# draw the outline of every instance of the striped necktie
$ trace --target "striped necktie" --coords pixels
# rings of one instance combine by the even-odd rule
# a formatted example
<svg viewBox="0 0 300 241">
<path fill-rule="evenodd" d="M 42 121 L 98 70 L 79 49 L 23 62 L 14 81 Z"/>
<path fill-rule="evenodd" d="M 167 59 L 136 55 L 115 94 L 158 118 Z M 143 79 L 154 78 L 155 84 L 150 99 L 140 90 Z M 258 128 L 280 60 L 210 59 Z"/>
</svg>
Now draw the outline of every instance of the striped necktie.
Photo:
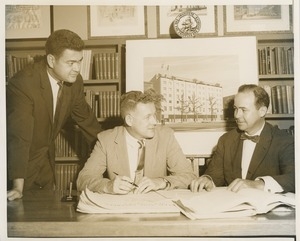
<svg viewBox="0 0 300 241">
<path fill-rule="evenodd" d="M 137 184 L 140 182 L 144 175 L 144 171 L 145 153 L 145 145 L 144 141 L 140 140 L 138 142 L 139 146 L 138 153 L 138 164 L 137 169 L 135 173 L 135 178 L 134 183 L 138 183 Z"/>
<path fill-rule="evenodd" d="M 144 168 L 145 156 L 145 146 L 144 141 L 140 140 L 138 142 L 139 146 L 138 153 L 138 165 L 137 170 L 140 170 Z"/>
</svg>

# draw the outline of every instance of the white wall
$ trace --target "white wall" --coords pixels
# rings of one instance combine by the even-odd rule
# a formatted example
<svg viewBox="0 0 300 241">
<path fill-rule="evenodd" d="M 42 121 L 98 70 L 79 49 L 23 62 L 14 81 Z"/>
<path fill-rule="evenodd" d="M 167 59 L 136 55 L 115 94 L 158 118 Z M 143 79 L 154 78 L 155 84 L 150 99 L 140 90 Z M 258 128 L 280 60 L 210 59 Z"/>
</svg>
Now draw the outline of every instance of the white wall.
<svg viewBox="0 0 300 241">
<path fill-rule="evenodd" d="M 200 154 L 204 156 L 210 156 L 217 143 L 220 136 L 226 132 L 224 131 L 221 132 L 213 131 L 206 132 L 202 131 L 196 131 L 194 132 L 175 132 L 175 136 L 176 138 L 183 150 L 184 154 Z"/>
</svg>

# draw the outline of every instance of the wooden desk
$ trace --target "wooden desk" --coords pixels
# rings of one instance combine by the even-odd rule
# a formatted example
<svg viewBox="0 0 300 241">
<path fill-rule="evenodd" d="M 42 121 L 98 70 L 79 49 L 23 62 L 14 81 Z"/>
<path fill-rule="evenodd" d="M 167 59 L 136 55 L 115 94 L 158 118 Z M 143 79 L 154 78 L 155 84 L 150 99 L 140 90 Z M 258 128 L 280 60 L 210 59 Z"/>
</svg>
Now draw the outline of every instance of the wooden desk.
<svg viewBox="0 0 300 241">
<path fill-rule="evenodd" d="M 36 192 L 26 193 L 23 199 L 10 202 L 7 205 L 7 214 L 8 220 L 7 227 L 8 237 L 88 237 L 119 236 L 181 236 L 256 236 L 281 236 L 292 237 L 296 235 L 295 220 L 295 212 L 291 212 L 280 214 L 271 212 L 265 215 L 259 215 L 251 217 L 232 219 L 191 220 L 180 214 L 85 214 L 76 212 L 76 202 L 61 202 L 58 194 L 53 192 L 37 191 Z"/>
</svg>

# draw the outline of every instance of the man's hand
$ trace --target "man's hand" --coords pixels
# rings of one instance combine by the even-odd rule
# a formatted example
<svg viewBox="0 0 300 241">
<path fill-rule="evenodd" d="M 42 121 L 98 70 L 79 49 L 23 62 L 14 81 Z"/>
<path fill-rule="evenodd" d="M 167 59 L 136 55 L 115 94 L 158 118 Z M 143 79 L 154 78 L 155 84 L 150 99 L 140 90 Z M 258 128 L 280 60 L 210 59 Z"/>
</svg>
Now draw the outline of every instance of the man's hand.
<svg viewBox="0 0 300 241">
<path fill-rule="evenodd" d="M 227 189 L 234 192 L 238 192 L 240 190 L 244 188 L 254 188 L 262 190 L 264 189 L 264 181 L 260 179 L 258 180 L 248 180 L 237 178 L 229 185 Z"/>
<path fill-rule="evenodd" d="M 106 187 L 104 190 L 105 193 L 114 194 L 126 194 L 132 191 L 135 187 L 133 184 L 133 182 L 129 177 L 125 176 L 119 176 L 117 175 L 115 179 L 111 180 L 108 182 Z"/>
<path fill-rule="evenodd" d="M 138 182 L 138 187 L 134 190 L 134 194 L 138 194 L 150 192 L 152 190 L 156 191 L 157 190 L 165 189 L 167 185 L 165 181 L 164 182 L 162 178 L 157 178 L 151 179 L 147 177 L 143 177 L 139 183 Z"/>
<path fill-rule="evenodd" d="M 24 179 L 22 178 L 18 178 L 20 179 L 14 179 L 13 182 L 13 188 L 11 190 L 7 191 L 7 199 L 10 201 L 17 199 L 19 199 L 23 197 L 23 191 L 24 183 Z"/>
<path fill-rule="evenodd" d="M 193 180 L 190 185 L 190 188 L 192 192 L 198 192 L 203 190 L 210 191 L 215 187 L 215 186 L 212 180 L 209 176 L 205 175 L 203 175 L 198 178 Z"/>
</svg>

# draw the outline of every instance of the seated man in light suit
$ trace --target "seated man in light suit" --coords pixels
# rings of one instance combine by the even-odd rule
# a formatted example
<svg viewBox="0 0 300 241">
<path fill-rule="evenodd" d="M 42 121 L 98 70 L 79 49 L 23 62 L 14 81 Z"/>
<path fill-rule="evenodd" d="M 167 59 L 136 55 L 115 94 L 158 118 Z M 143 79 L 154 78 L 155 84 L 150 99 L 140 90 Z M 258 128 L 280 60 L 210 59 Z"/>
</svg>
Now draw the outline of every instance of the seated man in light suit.
<svg viewBox="0 0 300 241">
<path fill-rule="evenodd" d="M 118 194 L 126 194 L 132 191 L 135 193 L 144 193 L 154 190 L 181 188 L 186 188 L 196 176 L 193 172 L 191 163 L 187 161 L 171 129 L 165 126 L 157 125 L 156 113 L 163 96 L 157 94 L 152 90 L 148 90 L 144 92 L 138 91 L 131 91 L 125 94 L 121 98 L 121 115 L 124 120 L 124 126 L 119 126 L 109 130 L 104 131 L 98 134 L 98 140 L 89 158 L 80 172 L 77 181 L 77 188 L 80 192 L 86 188 L 92 191 L 101 193 Z M 143 160 L 139 162 L 138 157 L 139 146 L 138 141 L 144 142 L 145 146 L 145 155 Z"/>
<path fill-rule="evenodd" d="M 265 117 L 269 104 L 269 97 L 266 91 L 262 88 L 255 85 L 241 85 L 234 99 L 234 115 L 238 128 L 230 131 L 221 136 L 218 142 L 217 147 L 212 159 L 207 168 L 206 172 L 200 177 L 191 182 L 191 190 L 194 192 L 200 191 L 204 189 L 209 190 L 216 186 L 228 186 L 228 189 L 235 192 L 243 188 L 255 188 L 267 191 L 272 193 L 281 192 L 295 192 L 295 186 L 294 147 L 294 140 L 292 136 L 265 121 Z M 256 135 L 260 137 L 250 141 L 247 137 Z"/>
</svg>

